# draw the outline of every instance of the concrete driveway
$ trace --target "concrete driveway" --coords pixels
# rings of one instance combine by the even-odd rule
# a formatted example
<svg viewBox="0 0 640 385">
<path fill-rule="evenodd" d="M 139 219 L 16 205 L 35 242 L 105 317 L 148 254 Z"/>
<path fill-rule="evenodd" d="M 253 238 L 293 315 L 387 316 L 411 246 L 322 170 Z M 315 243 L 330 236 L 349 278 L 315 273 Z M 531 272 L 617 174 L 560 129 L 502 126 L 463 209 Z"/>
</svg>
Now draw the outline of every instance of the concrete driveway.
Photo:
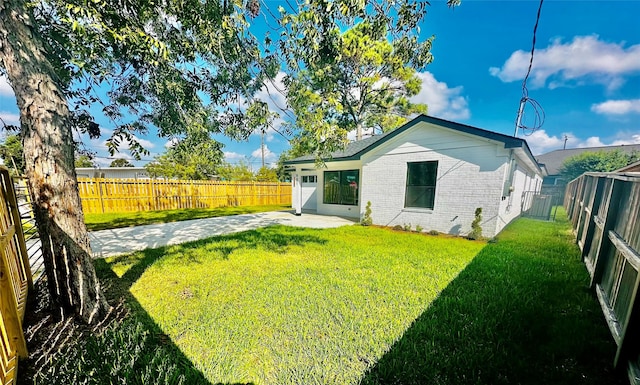
<svg viewBox="0 0 640 385">
<path fill-rule="evenodd" d="M 94 258 L 102 258 L 130 252 L 193 241 L 214 236 L 254 229 L 278 224 L 292 226 L 316 228 L 330 228 L 354 224 L 356 220 L 339 217 L 304 213 L 300 216 L 296 216 L 290 211 L 277 211 L 260 213 L 229 216 L 141 226 L 95 231 L 89 233 Z"/>
</svg>

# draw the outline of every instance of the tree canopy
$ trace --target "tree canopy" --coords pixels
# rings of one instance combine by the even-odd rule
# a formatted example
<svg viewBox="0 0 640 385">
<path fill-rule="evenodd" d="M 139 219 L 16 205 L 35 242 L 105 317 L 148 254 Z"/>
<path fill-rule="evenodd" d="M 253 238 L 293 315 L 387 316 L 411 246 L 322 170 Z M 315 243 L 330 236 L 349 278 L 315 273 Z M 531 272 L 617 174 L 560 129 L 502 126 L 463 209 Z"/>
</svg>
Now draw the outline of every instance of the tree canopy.
<svg viewBox="0 0 640 385">
<path fill-rule="evenodd" d="M 239 163 L 233 164 L 226 162 L 222 163 L 218 168 L 218 175 L 222 180 L 227 181 L 255 181 L 255 176 L 248 163 L 244 161 L 240 161 Z"/>
<path fill-rule="evenodd" d="M 278 180 L 278 175 L 276 169 L 270 168 L 266 166 L 262 166 L 256 173 L 255 176 L 255 180 L 258 182 L 277 182 Z"/>
<path fill-rule="evenodd" d="M 347 133 L 356 130 L 356 140 L 362 139 L 364 128 L 382 131 L 392 130 L 405 122 L 408 116 L 415 113 L 426 113 L 426 106 L 411 103 L 408 98 L 415 95 L 421 90 L 421 81 L 416 75 L 415 69 L 405 64 L 406 57 L 387 40 L 387 30 L 362 22 L 342 33 L 335 33 L 335 55 L 329 58 L 321 57 L 316 61 L 307 60 L 306 67 L 288 75 L 286 79 L 288 101 L 292 108 L 296 119 L 294 125 L 303 132 L 298 139 L 302 146 L 316 152 L 322 144 L 327 144 L 330 139 L 336 147 L 347 143 Z"/>
<path fill-rule="evenodd" d="M 110 163 L 110 167 L 134 167 L 134 165 L 128 160 L 123 158 L 119 158 L 114 160 Z"/>
<path fill-rule="evenodd" d="M 156 157 L 153 161 L 144 166 L 151 177 L 175 178 L 189 180 L 206 180 L 211 178 L 216 175 L 216 171 L 223 159 L 222 144 L 214 140 L 206 132 L 198 131 L 188 135 L 183 139 L 176 142 L 166 153 Z"/>
<path fill-rule="evenodd" d="M 82 154 L 76 157 L 74 164 L 76 168 L 88 168 L 95 167 L 95 164 L 91 158 L 87 155 Z"/>
<path fill-rule="evenodd" d="M 23 151 L 23 147 L 19 135 L 11 134 L 5 138 L 4 142 L 0 144 L 0 155 L 6 167 L 8 168 L 18 175 L 22 175 L 24 173 L 25 167 Z"/>
<path fill-rule="evenodd" d="M 577 155 L 567 158 L 560 169 L 560 173 L 567 182 L 572 180 L 587 172 L 611 172 L 626 166 L 636 161 L 640 160 L 640 153 L 634 151 L 629 153 L 617 149 L 612 151 L 599 151 L 595 152 L 591 151 L 583 152 Z"/>
</svg>

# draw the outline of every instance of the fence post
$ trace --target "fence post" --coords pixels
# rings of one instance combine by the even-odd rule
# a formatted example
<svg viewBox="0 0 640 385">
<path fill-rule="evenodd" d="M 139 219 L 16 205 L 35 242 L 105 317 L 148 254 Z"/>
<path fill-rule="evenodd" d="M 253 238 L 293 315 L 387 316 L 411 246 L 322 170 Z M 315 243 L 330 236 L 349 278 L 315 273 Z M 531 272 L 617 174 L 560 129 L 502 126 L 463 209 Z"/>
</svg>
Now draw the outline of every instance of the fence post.
<svg viewBox="0 0 640 385">
<path fill-rule="evenodd" d="M 617 216 L 617 207 L 620 196 L 621 187 L 624 181 L 612 179 L 612 184 L 608 199 L 604 201 L 607 205 L 607 212 L 603 221 L 603 232 L 599 242 L 596 246 L 596 253 L 594 259 L 594 270 L 590 285 L 592 288 L 601 281 L 605 259 L 608 253 L 611 242 L 609 239 L 608 232 L 613 228 L 615 220 Z"/>
<path fill-rule="evenodd" d="M 154 179 L 150 179 L 151 193 L 151 205 L 150 210 L 154 211 L 157 210 L 156 196 L 155 192 Z"/>
<path fill-rule="evenodd" d="M 96 187 L 98 191 L 98 196 L 101 208 L 101 213 L 105 213 L 104 203 L 102 193 L 102 187 L 100 182 L 100 178 L 95 178 L 96 183 Z"/>
<path fill-rule="evenodd" d="M 587 255 L 592 246 L 593 236 L 595 229 L 595 218 L 599 211 L 600 207 L 602 203 L 602 198 L 606 177 L 598 176 L 595 183 L 595 191 L 593 200 L 590 209 L 589 223 L 586 229 L 586 233 L 583 237 L 584 243 L 582 250 L 581 257 L 583 261 Z"/>
</svg>

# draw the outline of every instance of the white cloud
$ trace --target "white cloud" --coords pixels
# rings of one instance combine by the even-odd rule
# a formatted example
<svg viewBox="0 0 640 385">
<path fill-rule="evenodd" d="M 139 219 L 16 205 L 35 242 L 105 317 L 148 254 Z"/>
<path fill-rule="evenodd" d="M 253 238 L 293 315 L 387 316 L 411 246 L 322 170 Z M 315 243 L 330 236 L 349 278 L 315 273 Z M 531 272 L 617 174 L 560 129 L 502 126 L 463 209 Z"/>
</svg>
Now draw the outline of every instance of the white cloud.
<svg viewBox="0 0 640 385">
<path fill-rule="evenodd" d="M 543 154 L 555 150 L 563 149 L 566 135 L 567 139 L 566 148 L 577 148 L 596 147 L 635 144 L 640 144 L 640 133 L 631 133 L 621 132 L 616 135 L 615 139 L 605 140 L 597 136 L 594 136 L 582 139 L 570 132 L 561 134 L 557 136 L 547 134 L 545 130 L 541 130 L 534 131 L 531 135 L 523 137 L 527 142 L 533 154 L 536 155 Z"/>
<path fill-rule="evenodd" d="M 19 122 L 20 117 L 19 114 L 12 113 L 4 111 L 0 111 L 0 118 L 3 120 L 0 123 L 0 128 L 4 126 L 4 124 L 9 125 L 21 126 L 20 125 L 20 120 Z"/>
<path fill-rule="evenodd" d="M 170 139 L 164 144 L 164 146 L 166 149 L 173 148 L 177 143 L 178 145 L 179 140 L 178 138 L 174 137 Z"/>
<path fill-rule="evenodd" d="M 277 160 L 277 154 L 274 153 L 270 150 L 269 149 L 267 145 L 264 146 L 265 162 L 272 162 L 276 160 Z M 251 155 L 254 158 L 261 160 L 262 156 L 261 148 L 258 148 L 252 152 Z"/>
<path fill-rule="evenodd" d="M 155 144 L 149 140 L 138 137 L 133 134 L 133 138 L 144 148 L 148 150 L 155 148 Z M 127 140 L 123 138 L 118 147 L 118 151 L 129 150 L 131 143 Z M 99 148 L 103 149 L 107 149 L 107 141 L 103 140 L 98 146 Z"/>
<path fill-rule="evenodd" d="M 463 120 L 470 118 L 470 112 L 466 97 L 462 95 L 463 87 L 461 86 L 450 88 L 445 82 L 441 82 L 436 79 L 433 74 L 427 71 L 418 73 L 418 77 L 422 80 L 422 88 L 419 94 L 411 98 L 411 102 L 428 104 L 428 115 L 451 120 Z"/>
<path fill-rule="evenodd" d="M 0 76 L 0 94 L 1 96 L 5 96 L 14 97 L 14 92 L 12 86 L 8 83 L 8 79 L 4 76 Z"/>
<path fill-rule="evenodd" d="M 533 65 L 530 77 L 531 83 L 534 87 L 543 87 L 548 83 L 549 88 L 554 88 L 567 85 L 580 85 L 588 82 L 602 84 L 611 90 L 620 87 L 624 82 L 623 76 L 640 72 L 640 43 L 624 48 L 624 41 L 618 44 L 603 41 L 596 35 L 589 36 L 577 36 L 570 42 L 564 42 L 560 39 L 553 39 L 549 46 L 535 51 Z M 523 79 L 528 68 L 530 57 L 530 51 L 519 50 L 514 52 L 501 67 L 493 67 L 489 69 L 490 74 L 499 78 L 504 82 L 511 82 Z"/>
<path fill-rule="evenodd" d="M 283 71 L 279 71 L 273 80 L 267 80 L 265 85 L 255 94 L 255 97 L 263 101 L 269 105 L 271 111 L 276 112 L 287 108 L 285 87 L 283 81 L 286 75 Z"/>
<path fill-rule="evenodd" d="M 245 155 L 243 154 L 238 153 L 229 151 L 225 151 L 224 154 L 225 160 L 227 161 L 243 159 L 245 158 Z"/>
<path fill-rule="evenodd" d="M 599 114 L 610 115 L 621 115 L 633 113 L 640 113 L 640 99 L 634 99 L 630 100 L 610 100 L 600 103 L 591 105 L 591 111 L 595 112 Z"/>
<path fill-rule="evenodd" d="M 268 105 L 270 111 L 279 115 L 274 120 L 265 132 L 265 139 L 267 142 L 271 142 L 275 139 L 276 131 L 281 127 L 284 122 L 283 115 L 284 115 L 283 110 L 287 110 L 286 91 L 283 81 L 286 75 L 283 71 L 279 71 L 273 80 L 267 80 L 265 85 L 254 95 L 256 99 L 263 101 Z"/>
</svg>

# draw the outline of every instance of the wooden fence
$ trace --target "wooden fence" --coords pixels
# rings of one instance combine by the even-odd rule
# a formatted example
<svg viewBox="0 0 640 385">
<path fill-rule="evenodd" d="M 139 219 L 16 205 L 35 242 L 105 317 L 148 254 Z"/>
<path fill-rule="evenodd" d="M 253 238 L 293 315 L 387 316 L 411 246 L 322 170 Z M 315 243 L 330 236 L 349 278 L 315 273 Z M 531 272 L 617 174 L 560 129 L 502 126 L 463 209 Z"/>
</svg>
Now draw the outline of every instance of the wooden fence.
<svg viewBox="0 0 640 385">
<path fill-rule="evenodd" d="M 637 340 L 640 335 L 640 305 L 636 300 L 640 282 L 640 201 L 640 174 L 600 173 L 587 173 L 569 183 L 565 196 L 565 207 L 574 229 L 584 262 L 591 277 L 591 285 L 595 290 L 609 328 L 617 346 L 617 350 L 614 362 L 615 367 L 626 366 L 631 384 L 640 384 L 640 345 Z"/>
<path fill-rule="evenodd" d="M 22 228 L 13 182 L 6 168 L 0 166 L 0 309 L 0 384 L 12 384 L 16 382 L 17 374 L 17 357 L 27 357 L 27 351 L 22 326 L 28 292 L 33 283 Z"/>
<path fill-rule="evenodd" d="M 82 202 L 84 213 L 103 213 L 202 208 L 213 208 L 227 206 L 267 205 L 278 204 L 291 204 L 291 185 L 287 183 L 263 182 L 232 182 L 177 180 L 140 180 L 130 179 L 78 178 L 78 185 Z"/>
</svg>

